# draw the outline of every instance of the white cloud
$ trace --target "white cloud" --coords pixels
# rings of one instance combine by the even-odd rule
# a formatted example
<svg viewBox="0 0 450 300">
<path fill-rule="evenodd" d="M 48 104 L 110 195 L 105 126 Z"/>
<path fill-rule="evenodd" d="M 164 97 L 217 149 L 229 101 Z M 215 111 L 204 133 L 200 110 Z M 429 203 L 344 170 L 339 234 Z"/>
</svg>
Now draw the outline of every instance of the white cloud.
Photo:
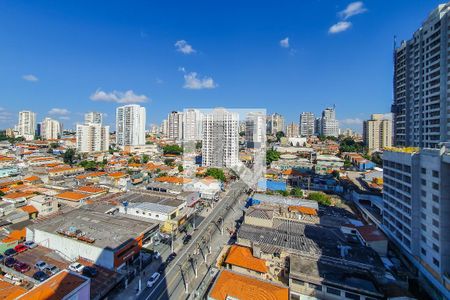
<svg viewBox="0 0 450 300">
<path fill-rule="evenodd" d="M 70 117 L 66 116 L 62 116 L 58 117 L 60 120 L 70 120 Z"/>
<path fill-rule="evenodd" d="M 187 89 L 197 89 L 195 90 L 204 89 L 212 89 L 217 87 L 218 86 L 211 77 L 209 77 L 197 78 L 197 73 L 195 72 L 191 72 L 189 73 L 184 75 L 185 82 L 183 87 Z"/>
<path fill-rule="evenodd" d="M 158 78 L 157 77 L 155 81 L 157 85 L 158 84 L 163 84 L 164 82 L 162 79 Z"/>
<path fill-rule="evenodd" d="M 23 75 L 22 78 L 23 79 L 27 81 L 33 82 L 37 82 L 39 80 L 35 75 L 31 74 L 26 74 L 28 75 Z"/>
<path fill-rule="evenodd" d="M 196 51 L 192 46 L 187 43 L 187 41 L 183 40 L 179 40 L 173 45 L 175 46 L 177 51 L 187 55 L 195 53 Z"/>
<path fill-rule="evenodd" d="M 102 89 L 97 89 L 92 95 L 91 93 L 90 99 L 94 101 L 99 101 L 112 102 L 128 104 L 131 103 L 143 103 L 148 101 L 150 99 L 145 95 L 139 95 L 135 94 L 132 90 L 128 90 L 124 92 L 117 91 L 115 90 L 111 92 L 107 92 L 100 90 Z"/>
<path fill-rule="evenodd" d="M 363 122 L 363 120 L 359 118 L 348 118 L 346 119 L 340 120 L 341 125 L 342 124 L 351 125 L 361 125 Z"/>
<path fill-rule="evenodd" d="M 351 22 L 343 21 L 341 21 L 335 24 L 330 27 L 328 32 L 331 34 L 334 34 L 342 32 L 347 30 L 352 26 Z"/>
<path fill-rule="evenodd" d="M 344 20 L 345 20 L 353 16 L 367 12 L 367 10 L 364 6 L 363 2 L 359 1 L 357 1 L 349 4 L 348 5 L 343 11 L 339 12 L 340 17 Z"/>
<path fill-rule="evenodd" d="M 279 43 L 281 47 L 285 48 L 289 48 L 290 46 L 289 41 L 289 37 L 287 37 L 281 40 L 280 41 Z"/>
<path fill-rule="evenodd" d="M 56 115 L 65 116 L 71 113 L 70 112 L 70 111 L 64 108 L 53 108 L 47 113 L 51 115 Z"/>
</svg>

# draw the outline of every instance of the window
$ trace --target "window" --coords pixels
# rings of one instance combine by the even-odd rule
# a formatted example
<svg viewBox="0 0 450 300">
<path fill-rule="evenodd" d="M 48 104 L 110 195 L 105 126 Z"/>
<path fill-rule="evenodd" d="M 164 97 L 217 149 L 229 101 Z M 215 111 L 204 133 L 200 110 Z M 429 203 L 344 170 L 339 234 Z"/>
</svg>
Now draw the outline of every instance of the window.
<svg viewBox="0 0 450 300">
<path fill-rule="evenodd" d="M 436 178 L 440 177 L 439 176 L 439 172 L 435 170 L 432 171 L 432 176 Z"/>
<path fill-rule="evenodd" d="M 437 183 L 432 183 L 432 188 L 436 190 L 439 190 L 439 184 Z"/>
<path fill-rule="evenodd" d="M 426 191 L 422 190 L 421 189 L 421 193 L 422 197 L 426 197 Z"/>
<path fill-rule="evenodd" d="M 438 267 L 439 267 L 439 261 L 435 258 L 433 258 L 433 264 Z"/>
<path fill-rule="evenodd" d="M 421 218 L 425 220 L 426 220 L 426 214 L 422 212 L 421 214 Z"/>
<path fill-rule="evenodd" d="M 439 252 L 439 246 L 435 244 L 433 244 L 433 250 L 437 252 L 438 254 Z"/>
<path fill-rule="evenodd" d="M 345 297 L 349 299 L 359 300 L 360 298 L 360 296 L 359 295 L 348 292 L 345 292 Z"/>
<path fill-rule="evenodd" d="M 423 235 L 421 235 L 421 240 L 426 243 L 426 237 Z"/>
<path fill-rule="evenodd" d="M 421 204 L 422 208 L 426 209 L 426 206 L 427 208 L 426 202 L 422 201 L 421 200 Z"/>
<path fill-rule="evenodd" d="M 426 232 L 426 226 L 425 225 L 421 223 L 421 230 Z"/>
<path fill-rule="evenodd" d="M 321 285 L 317 285 L 312 283 L 309 283 L 309 287 L 314 289 L 318 291 L 322 291 L 322 287 Z"/>
<path fill-rule="evenodd" d="M 326 292 L 327 290 L 327 293 L 340 296 L 340 290 L 335 288 L 327 287 Z"/>
<path fill-rule="evenodd" d="M 425 249 L 423 248 L 421 248 L 421 252 L 423 256 L 426 256 L 427 253 Z"/>
<path fill-rule="evenodd" d="M 421 172 L 422 174 L 426 174 L 426 169 L 425 168 L 421 168 Z"/>
<path fill-rule="evenodd" d="M 426 180 L 425 179 L 421 179 L 421 184 L 425 186 L 426 184 Z"/>
<path fill-rule="evenodd" d="M 433 231 L 432 234 L 433 238 L 437 240 L 439 240 L 439 236 L 437 232 Z"/>
<path fill-rule="evenodd" d="M 433 214 L 438 215 L 439 215 L 439 209 L 440 208 L 436 207 L 433 206 L 432 210 Z"/>
<path fill-rule="evenodd" d="M 439 227 L 439 221 L 434 219 L 432 221 L 433 226 L 438 227 Z"/>
<path fill-rule="evenodd" d="M 300 295 L 298 295 L 291 293 L 290 298 L 292 300 L 300 300 L 300 298 L 301 300 Z"/>
<path fill-rule="evenodd" d="M 439 203 L 439 196 L 435 195 L 432 195 L 432 200 L 437 203 Z"/>
</svg>

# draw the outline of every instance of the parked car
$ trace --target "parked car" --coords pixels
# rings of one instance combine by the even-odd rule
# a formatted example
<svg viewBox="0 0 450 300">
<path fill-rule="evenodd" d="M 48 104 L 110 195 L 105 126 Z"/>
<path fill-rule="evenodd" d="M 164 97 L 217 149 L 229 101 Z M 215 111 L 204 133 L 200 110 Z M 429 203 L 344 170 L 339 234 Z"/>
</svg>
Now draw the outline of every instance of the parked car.
<svg viewBox="0 0 450 300">
<path fill-rule="evenodd" d="M 97 276 L 98 271 L 97 270 L 96 268 L 88 266 L 87 266 L 83 268 L 82 273 L 84 275 L 91 278 Z"/>
<path fill-rule="evenodd" d="M 160 259 L 161 257 L 160 253 L 157 251 L 155 253 L 154 251 L 153 258 L 154 259 Z"/>
<path fill-rule="evenodd" d="M 80 272 L 83 270 L 84 266 L 81 264 L 77 262 L 73 263 L 69 266 L 69 268 L 70 270 L 76 272 Z"/>
<path fill-rule="evenodd" d="M 173 253 L 172 253 L 168 256 L 166 260 L 166 264 L 168 264 L 172 261 L 174 260 L 177 255 L 174 251 Z"/>
<path fill-rule="evenodd" d="M 192 237 L 192 236 L 188 234 L 189 235 L 186 235 L 183 239 L 183 243 L 184 245 L 188 244 Z"/>
<path fill-rule="evenodd" d="M 4 262 L 5 266 L 10 268 L 13 267 L 16 262 L 16 261 L 17 260 L 12 257 L 6 257 L 5 261 Z"/>
<path fill-rule="evenodd" d="M 167 265 L 164 261 L 158 268 L 158 272 L 160 273 L 164 272 L 165 268 L 166 270 Z"/>
<path fill-rule="evenodd" d="M 36 271 L 38 272 L 34 273 L 33 277 L 34 279 L 39 281 L 42 282 L 49 278 L 49 277 L 45 272 L 41 271 Z"/>
<path fill-rule="evenodd" d="M 45 262 L 41 260 L 39 261 L 37 261 L 34 266 L 34 268 L 39 270 L 42 271 L 47 267 L 48 267 L 48 264 Z"/>
<path fill-rule="evenodd" d="M 156 272 L 150 277 L 150 278 L 147 282 L 147 287 L 151 288 L 157 281 L 160 277 L 161 276 L 160 273 Z"/>
<path fill-rule="evenodd" d="M 14 265 L 14 269 L 19 272 L 24 273 L 30 270 L 30 266 L 27 264 L 23 262 L 17 261 Z"/>
<path fill-rule="evenodd" d="M 14 247 L 14 250 L 18 253 L 24 252 L 25 251 L 29 249 L 23 244 L 18 244 L 18 245 Z"/>
<path fill-rule="evenodd" d="M 23 243 L 28 249 L 32 249 L 37 247 L 38 246 L 35 242 L 31 241 L 27 241 Z"/>
<path fill-rule="evenodd" d="M 60 270 L 59 268 L 53 265 L 48 264 L 48 265 L 42 270 L 50 276 L 57 274 Z"/>
<path fill-rule="evenodd" d="M 12 248 L 10 248 L 6 250 L 5 249 L 4 254 L 6 256 L 13 256 L 17 254 L 17 252 Z"/>
</svg>

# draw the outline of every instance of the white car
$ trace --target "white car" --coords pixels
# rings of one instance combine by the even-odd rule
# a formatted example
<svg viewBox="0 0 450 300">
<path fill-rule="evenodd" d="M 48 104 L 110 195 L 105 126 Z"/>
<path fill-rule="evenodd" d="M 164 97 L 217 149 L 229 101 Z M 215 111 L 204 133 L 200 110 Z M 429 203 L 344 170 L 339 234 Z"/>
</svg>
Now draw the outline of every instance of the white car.
<svg viewBox="0 0 450 300">
<path fill-rule="evenodd" d="M 34 267 L 39 270 L 42 271 L 47 267 L 48 267 L 48 264 L 46 262 L 42 261 L 37 261 Z"/>
<path fill-rule="evenodd" d="M 37 247 L 38 246 L 35 242 L 31 241 L 27 241 L 23 243 L 28 249 L 32 249 Z"/>
<path fill-rule="evenodd" d="M 151 288 L 157 281 L 160 277 L 161 275 L 157 272 L 155 272 L 150 278 L 147 282 L 147 287 Z"/>
<path fill-rule="evenodd" d="M 155 259 L 156 260 L 161 258 L 161 257 L 160 253 L 156 251 L 153 255 L 153 259 Z"/>
<path fill-rule="evenodd" d="M 69 266 L 69 270 L 76 272 L 77 272 L 81 273 L 82 269 L 83 271 L 84 265 L 81 264 L 77 262 L 70 264 Z"/>
</svg>

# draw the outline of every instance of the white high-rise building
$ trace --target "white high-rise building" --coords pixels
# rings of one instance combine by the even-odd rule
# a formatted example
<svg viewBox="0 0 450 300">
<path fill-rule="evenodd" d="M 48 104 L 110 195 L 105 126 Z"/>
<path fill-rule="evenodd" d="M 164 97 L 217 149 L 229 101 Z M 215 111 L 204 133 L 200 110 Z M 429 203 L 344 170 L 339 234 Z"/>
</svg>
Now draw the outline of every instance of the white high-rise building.
<svg viewBox="0 0 450 300">
<path fill-rule="evenodd" d="M 440 142 L 450 141 L 450 122 L 449 113 L 450 109 L 449 92 L 450 78 L 448 70 L 450 57 L 448 42 L 450 18 L 450 3 L 440 5 L 432 11 L 419 29 L 415 32 L 410 40 L 404 41 L 394 50 L 394 102 L 392 106 L 392 112 L 394 116 L 394 144 L 400 146 L 409 146 L 433 148 L 438 146 Z"/>
<path fill-rule="evenodd" d="M 338 137 L 339 135 L 339 123 L 337 119 L 336 118 L 336 114 L 334 106 L 333 108 L 326 108 L 322 113 L 322 117 L 320 121 L 320 134 L 326 136 L 331 136 Z"/>
<path fill-rule="evenodd" d="M 433 299 L 450 299 L 450 294 L 444 283 L 448 280 L 450 269 L 450 207 L 450 143 L 442 143 L 438 149 L 391 148 L 383 153 L 383 214 L 382 219 L 383 229 L 395 244 L 417 269 L 421 286 L 425 288 Z"/>
<path fill-rule="evenodd" d="M 94 152 L 103 152 L 109 150 L 109 143 L 110 139 L 109 134 L 109 126 L 102 126 L 102 124 L 96 123 L 89 123 L 85 124 L 77 124 L 76 129 L 76 145 L 79 152 L 89 153 Z"/>
<path fill-rule="evenodd" d="M 266 115 L 259 112 L 256 112 L 247 114 L 245 125 L 245 135 L 246 143 L 248 148 L 260 148 L 265 145 L 266 141 Z"/>
<path fill-rule="evenodd" d="M 300 135 L 306 137 L 311 136 L 315 134 L 315 117 L 314 113 L 310 112 L 302 112 L 300 116 L 299 124 L 300 130 Z"/>
<path fill-rule="evenodd" d="M 164 120 L 163 120 L 160 127 L 160 131 L 164 137 L 168 137 L 168 120 L 166 119 Z"/>
<path fill-rule="evenodd" d="M 102 124 L 102 120 L 103 116 L 102 113 L 96 112 L 89 112 L 84 115 L 85 124 L 93 123 L 98 124 Z"/>
<path fill-rule="evenodd" d="M 146 111 L 145 107 L 141 107 L 140 105 L 132 104 L 119 107 L 116 110 L 116 142 L 118 146 L 126 146 L 145 145 L 145 133 L 146 115 Z"/>
<path fill-rule="evenodd" d="M 231 112 L 223 108 L 216 108 L 211 112 L 204 115 L 203 118 L 202 157 L 202 165 L 206 167 L 230 167 L 237 164 L 239 160 L 238 154 L 239 152 L 239 114 L 237 113 Z"/>
<path fill-rule="evenodd" d="M 181 140 L 183 137 L 183 114 L 182 112 L 172 111 L 168 116 L 168 138 L 175 140 Z"/>
<path fill-rule="evenodd" d="M 183 113 L 183 141 L 197 141 L 202 139 L 202 116 L 201 112 L 197 109 L 185 109 Z"/>
<path fill-rule="evenodd" d="M 283 116 L 277 113 L 274 113 L 274 114 L 267 116 L 267 130 L 268 134 L 275 135 L 276 135 L 277 132 L 283 132 L 285 131 L 284 118 Z"/>
<path fill-rule="evenodd" d="M 27 140 L 33 140 L 35 135 L 36 125 L 36 113 L 29 111 L 20 111 L 19 114 L 19 118 L 17 128 L 18 136 L 21 137 L 25 138 Z"/>
<path fill-rule="evenodd" d="M 58 121 L 47 117 L 42 121 L 41 126 L 41 135 L 42 139 L 47 140 L 52 140 L 57 139 L 61 136 L 62 132 L 62 124 Z"/>
</svg>

